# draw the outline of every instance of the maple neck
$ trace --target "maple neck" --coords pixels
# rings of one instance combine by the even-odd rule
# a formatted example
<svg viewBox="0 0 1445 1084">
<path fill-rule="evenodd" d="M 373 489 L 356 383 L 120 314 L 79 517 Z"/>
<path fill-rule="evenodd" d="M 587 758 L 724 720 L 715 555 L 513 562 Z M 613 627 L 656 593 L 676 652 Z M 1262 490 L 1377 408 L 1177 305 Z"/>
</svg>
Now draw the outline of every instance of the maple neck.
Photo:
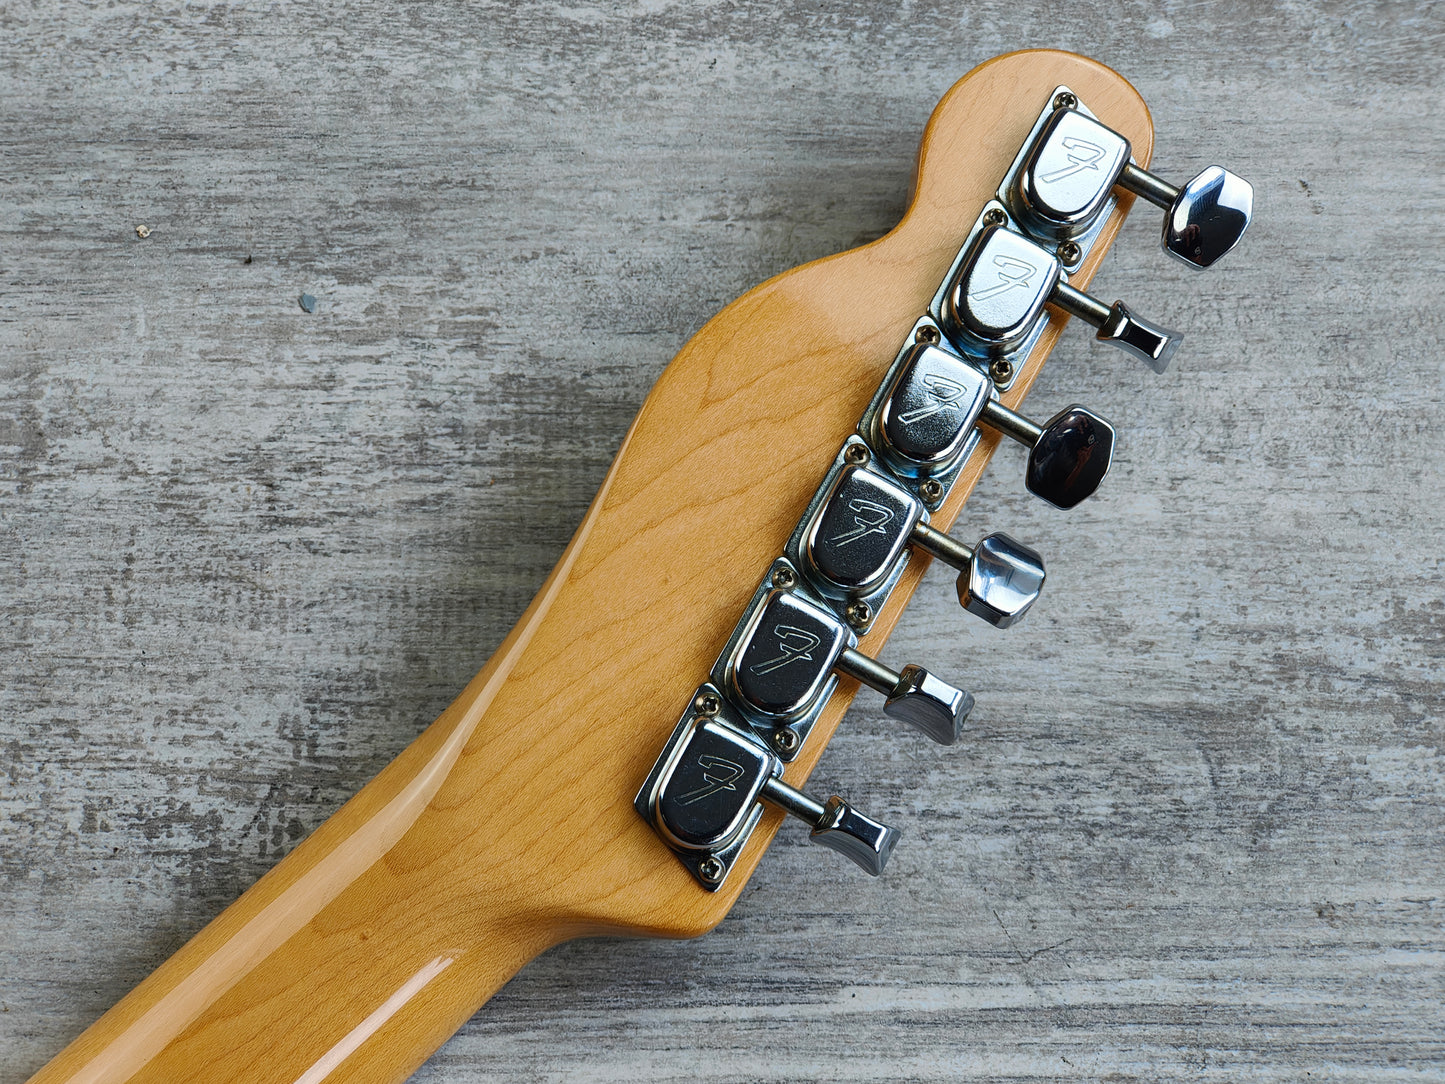
<svg viewBox="0 0 1445 1084">
<path fill-rule="evenodd" d="M 633 808 L 633 800 L 699 677 L 707 674 L 764 570 L 783 547 L 838 448 L 850 433 L 976 218 L 1058 84 L 1067 84 L 1131 141 L 1136 159 L 1147 165 L 1153 134 L 1143 102 L 1122 78 L 1100 64 L 1068 53 L 1012 53 L 973 70 L 939 103 L 923 140 L 913 201 L 900 226 L 874 244 L 781 274 L 728 306 L 691 340 L 658 380 L 567 551 L 502 647 L 445 713 L 382 773 L 255 886 L 37 1075 L 33 1084 L 117 1084 L 128 1081 L 270 1084 L 403 1080 L 529 958 L 561 940 L 600 932 L 682 937 L 706 932 L 728 912 L 783 818 L 776 810 L 765 813 L 718 892 L 703 892 Z M 787 767 L 788 783 L 804 783 L 858 687 L 848 678 L 820 713 L 808 744 Z M 999 439 L 985 434 L 930 523 L 945 532 L 964 504 Z M 927 565 L 911 561 L 859 647 L 882 646 Z M 1123 193 L 1070 282 L 1087 286 L 1133 199 Z M 1032 363 L 1000 398 L 1006 407 L 1020 404 L 1040 369 Z M 1046 356 L 1067 317 L 1054 313 L 1040 334 L 1033 356 Z"/>
</svg>

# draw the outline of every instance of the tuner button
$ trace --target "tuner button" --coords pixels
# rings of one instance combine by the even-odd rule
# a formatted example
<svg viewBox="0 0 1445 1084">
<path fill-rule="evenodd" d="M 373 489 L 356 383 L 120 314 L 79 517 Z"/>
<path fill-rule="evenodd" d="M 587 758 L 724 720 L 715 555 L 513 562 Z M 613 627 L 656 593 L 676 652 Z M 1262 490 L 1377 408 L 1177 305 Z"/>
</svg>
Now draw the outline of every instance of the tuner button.
<svg viewBox="0 0 1445 1084">
<path fill-rule="evenodd" d="M 1100 326 L 1096 337 L 1099 341 L 1110 342 L 1136 357 L 1157 373 L 1164 373 L 1171 363 L 1181 338 L 1175 333 L 1134 316 L 1122 301 L 1116 301 L 1110 310 L 1109 316 Z"/>
<path fill-rule="evenodd" d="M 1051 418 L 1030 453 L 1026 475 L 1026 489 L 1059 508 L 1072 508 L 1095 492 L 1111 466 L 1115 432 L 1110 423 L 1076 403 Z"/>
<path fill-rule="evenodd" d="M 889 716 L 908 723 L 937 743 L 945 745 L 954 744 L 961 735 L 962 725 L 975 703 L 973 696 L 933 676 L 924 668 L 909 664 L 899 673 L 899 681 L 885 702 L 884 710 Z"/>
<path fill-rule="evenodd" d="M 907 722 L 936 742 L 947 745 L 955 743 L 960 735 L 962 725 L 974 705 L 973 696 L 933 676 L 921 666 L 908 665 L 900 672 L 849 648 L 838 657 L 836 669 L 883 694 L 886 698 L 884 710 L 891 717 Z"/>
<path fill-rule="evenodd" d="M 769 780 L 762 789 L 762 797 L 812 826 L 811 840 L 843 854 L 873 876 L 881 874 L 898 839 L 897 830 L 861 814 L 838 796 L 833 796 L 824 804 L 775 778 Z"/>
<path fill-rule="evenodd" d="M 1178 259 L 1199 269 L 1207 268 L 1234 248 L 1252 220 L 1252 186 L 1243 179 L 1215 164 L 1207 168 L 1187 183 L 1167 209 L 1161 241 L 1163 248 Z"/>
<path fill-rule="evenodd" d="M 999 628 L 1008 628 L 1022 618 L 1039 596 L 1046 576 L 1043 560 L 1038 552 L 1002 533 L 994 533 L 983 538 L 973 550 L 973 559 L 957 581 L 959 600 L 966 610 Z"/>
<path fill-rule="evenodd" d="M 859 812 L 835 794 L 824 805 L 824 816 L 810 833 L 811 840 L 844 855 L 874 877 L 881 875 L 899 837 L 898 831 Z"/>
<path fill-rule="evenodd" d="M 1020 620 L 1039 595 L 1045 578 L 1043 559 L 1035 550 L 1001 533 L 989 534 L 972 549 L 926 524 L 918 524 L 911 539 L 923 549 L 960 571 L 957 583 L 959 601 L 967 611 L 999 628 L 1006 628 Z"/>
<path fill-rule="evenodd" d="M 1107 421 L 1077 403 L 1059 412 L 1042 427 L 991 399 L 979 419 L 1030 449 L 1025 482 L 1029 491 L 1057 507 L 1071 508 L 1093 494 L 1110 467 L 1116 432 Z"/>
</svg>

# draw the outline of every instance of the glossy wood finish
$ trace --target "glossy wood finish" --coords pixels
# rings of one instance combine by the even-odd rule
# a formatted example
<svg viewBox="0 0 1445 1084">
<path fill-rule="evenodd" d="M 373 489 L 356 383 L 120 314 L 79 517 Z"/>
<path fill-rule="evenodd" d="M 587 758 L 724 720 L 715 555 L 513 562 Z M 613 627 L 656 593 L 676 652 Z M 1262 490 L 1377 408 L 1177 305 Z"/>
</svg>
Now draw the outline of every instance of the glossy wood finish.
<svg viewBox="0 0 1445 1084">
<path fill-rule="evenodd" d="M 561 562 L 502 647 L 443 716 L 339 813 L 39 1074 L 35 1081 L 396 1081 L 406 1076 L 529 958 L 556 941 L 602 931 L 688 937 L 709 929 L 726 914 L 776 829 L 781 815 L 767 815 L 723 892 L 704 894 L 635 814 L 630 803 L 696 680 L 706 673 L 767 561 L 778 552 L 837 447 L 847 435 L 1053 86 L 1066 81 L 1148 161 L 1153 134 L 1143 102 L 1119 76 L 1094 62 L 1062 53 L 1021 53 L 997 59 L 968 74 L 940 103 L 922 140 L 914 199 L 900 226 L 874 244 L 779 275 L 727 307 L 691 340 L 659 379 Z M 846 681 L 786 778 L 797 786 L 807 779 L 855 688 Z M 877 654 L 923 571 L 915 562 L 862 647 Z M 936 523 L 946 528 L 962 506 L 998 438 L 988 435 Z M 1087 284 L 1127 209 L 1127 200 L 1076 281 Z M 1039 369 L 1032 364 L 1004 401 L 1017 406 Z M 1046 355 L 1064 319 L 1056 316 L 1035 354 Z"/>
</svg>

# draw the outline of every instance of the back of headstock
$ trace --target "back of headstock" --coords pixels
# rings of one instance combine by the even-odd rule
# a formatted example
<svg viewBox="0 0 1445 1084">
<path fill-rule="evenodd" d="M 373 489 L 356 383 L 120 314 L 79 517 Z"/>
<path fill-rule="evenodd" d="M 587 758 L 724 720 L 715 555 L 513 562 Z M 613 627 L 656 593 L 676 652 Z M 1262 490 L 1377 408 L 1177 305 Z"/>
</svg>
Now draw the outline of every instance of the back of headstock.
<svg viewBox="0 0 1445 1084">
<path fill-rule="evenodd" d="M 658 379 L 564 556 L 500 650 L 437 722 L 332 819 L 42 1072 L 36 1080 L 319 1080 L 344 1067 L 346 1079 L 401 1080 L 532 956 L 554 942 L 597 932 L 690 937 L 726 915 L 789 809 L 864 865 L 882 866 L 893 837 L 838 802 L 815 802 L 800 793 L 861 681 L 885 691 L 894 714 L 944 743 L 956 739 L 968 697 L 916 667 L 893 670 L 877 659 L 933 553 L 962 567 L 961 602 L 1000 627 L 1020 618 L 1043 581 L 1039 556 L 998 534 L 965 548 L 946 535 L 1003 434 L 1032 445 L 1029 488 L 1062 507 L 1087 497 L 1106 469 L 1113 431 L 1093 413 L 1070 407 L 1039 426 L 1017 412 L 1071 313 L 1159 368 L 1172 352 L 1172 336 L 1084 293 L 1138 193 L 1172 205 L 1165 240 L 1181 258 L 1211 263 L 1239 212 L 1237 179 L 1202 176 L 1180 193 L 1145 172 L 1153 141 L 1148 111 L 1135 90 L 1108 68 L 1069 53 L 1029 52 L 1000 57 L 964 76 L 935 109 L 920 146 L 915 188 L 905 219 L 876 243 L 781 274 L 732 303 L 699 331 Z M 1024 153 L 1058 115 L 1069 122 L 1048 158 Z M 830 500 L 846 488 L 843 530 L 825 527 Z M 801 703 L 792 675 L 812 669 Z"/>
</svg>

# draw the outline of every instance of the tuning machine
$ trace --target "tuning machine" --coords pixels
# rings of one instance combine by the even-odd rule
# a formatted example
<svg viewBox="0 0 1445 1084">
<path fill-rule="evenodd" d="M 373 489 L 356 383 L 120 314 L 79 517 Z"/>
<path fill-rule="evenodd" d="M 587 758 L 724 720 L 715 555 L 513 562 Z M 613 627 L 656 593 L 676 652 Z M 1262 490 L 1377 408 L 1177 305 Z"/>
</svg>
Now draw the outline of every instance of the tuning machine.
<svg viewBox="0 0 1445 1084">
<path fill-rule="evenodd" d="M 856 650 L 858 638 L 848 624 L 806 587 L 796 567 L 784 559 L 777 560 L 713 669 L 712 679 L 742 711 L 753 727 L 785 761 L 794 758 L 836 685 L 838 675 L 852 677 L 885 695 L 884 713 L 908 723 L 939 744 L 953 744 L 961 734 L 962 725 L 974 703 L 973 696 L 938 679 L 921 666 L 908 665 L 898 672 Z"/>
<path fill-rule="evenodd" d="M 1097 328 L 1096 338 L 1125 350 L 1159 372 L 1166 371 L 1180 342 L 1180 335 L 1136 316 L 1121 300 L 1109 305 L 1069 285 L 1061 256 L 1014 229 L 1003 207 L 995 203 L 985 210 L 982 227 L 974 232 L 954 266 L 944 287 L 937 315 L 945 335 L 963 352 L 986 357 L 1013 355 L 1028 347 L 1046 319 L 1045 306 L 1052 306 L 1077 317 Z"/>
<path fill-rule="evenodd" d="M 882 872 L 899 835 L 896 830 L 862 814 L 836 795 L 823 803 L 782 781 L 783 761 L 754 737 L 745 722 L 714 686 L 706 685 L 699 689 L 633 803 L 637 811 L 649 821 L 702 886 L 712 891 L 718 889 L 760 818 L 764 801 L 773 804 L 810 825 L 810 840 L 841 853 L 875 877 Z"/>
<path fill-rule="evenodd" d="M 922 549 L 958 570 L 958 599 L 965 610 L 1002 629 L 1019 621 L 1039 595 L 1046 573 L 1039 553 L 1001 533 L 989 534 L 972 548 L 931 527 L 924 501 L 890 473 L 876 465 L 867 443 L 854 436 L 844 445 L 789 542 L 786 555 L 807 574 L 808 582 L 841 613 L 855 631 L 866 632 L 916 547 Z"/>
<path fill-rule="evenodd" d="M 1252 187 L 1240 177 L 1214 164 L 1178 188 L 1132 162 L 1130 141 L 1086 112 L 1075 94 L 1061 86 L 1028 143 L 1021 164 L 1012 171 L 1003 196 L 1029 231 L 1054 241 L 1068 241 L 1088 232 L 1099 221 L 1115 187 L 1134 193 L 1166 211 L 1160 243 L 1165 251 L 1196 269 L 1209 267 L 1235 247 L 1252 219 Z"/>
<path fill-rule="evenodd" d="M 1041 425 L 1005 407 L 991 396 L 991 379 L 967 359 L 930 343 L 913 343 L 902 351 L 879 398 L 865 416 L 871 441 L 888 467 L 918 485 L 934 476 L 954 477 L 962 457 L 971 449 L 976 425 L 983 423 L 1030 448 L 1025 483 L 1030 492 L 1059 508 L 1070 508 L 1093 494 L 1109 469 L 1116 437 L 1111 424 L 1077 403 L 1064 409 Z"/>
</svg>

